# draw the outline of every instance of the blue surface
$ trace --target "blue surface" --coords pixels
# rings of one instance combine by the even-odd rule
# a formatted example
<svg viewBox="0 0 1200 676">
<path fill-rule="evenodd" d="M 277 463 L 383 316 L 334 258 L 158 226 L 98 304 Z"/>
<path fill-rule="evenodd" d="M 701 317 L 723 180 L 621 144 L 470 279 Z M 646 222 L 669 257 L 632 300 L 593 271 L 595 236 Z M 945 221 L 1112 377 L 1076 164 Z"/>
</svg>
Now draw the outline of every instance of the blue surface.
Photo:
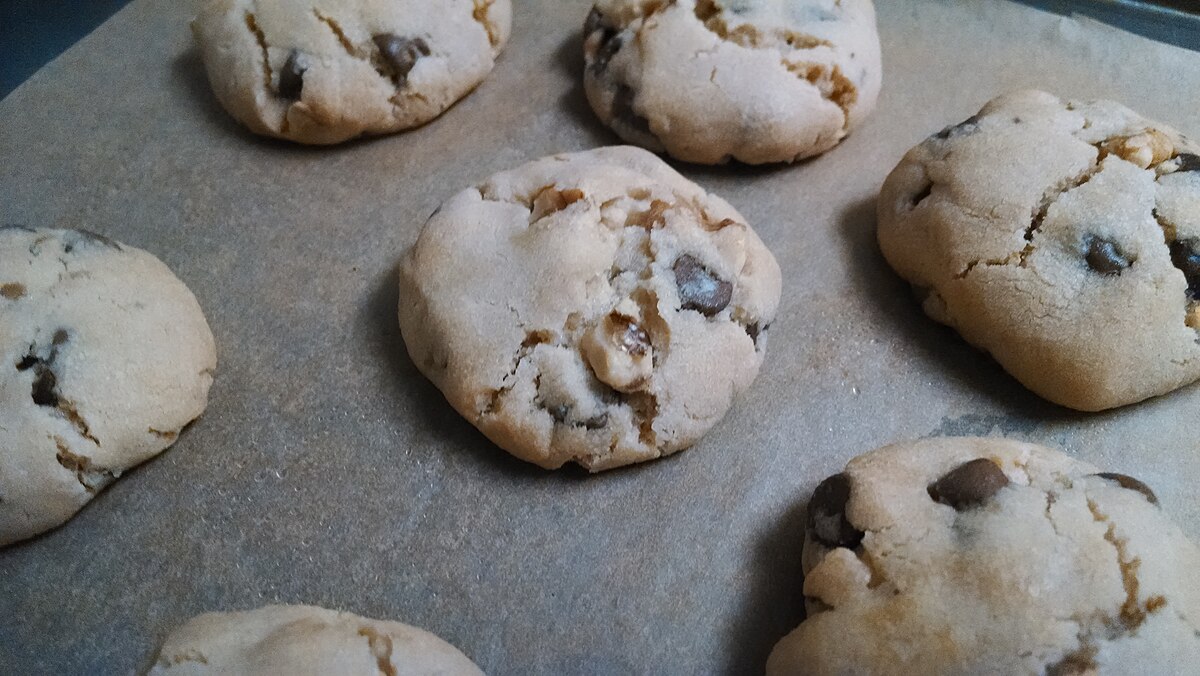
<svg viewBox="0 0 1200 676">
<path fill-rule="evenodd" d="M 1114 26 L 1164 42 L 1200 51 L 1200 0 L 1015 0 L 1020 3 L 1066 15 L 1076 13 L 1092 17 Z"/>
<path fill-rule="evenodd" d="M 4 97 L 46 63 L 71 46 L 126 4 L 130 0 L 0 0 L 0 98 Z"/>
<path fill-rule="evenodd" d="M 130 0 L 0 0 L 0 98 L 4 97 L 46 63 L 75 43 L 126 4 Z M 1200 51 L 1200 0 L 1016 0 L 1021 3 L 1067 15 L 1076 12 L 1091 16 L 1126 30 Z"/>
</svg>

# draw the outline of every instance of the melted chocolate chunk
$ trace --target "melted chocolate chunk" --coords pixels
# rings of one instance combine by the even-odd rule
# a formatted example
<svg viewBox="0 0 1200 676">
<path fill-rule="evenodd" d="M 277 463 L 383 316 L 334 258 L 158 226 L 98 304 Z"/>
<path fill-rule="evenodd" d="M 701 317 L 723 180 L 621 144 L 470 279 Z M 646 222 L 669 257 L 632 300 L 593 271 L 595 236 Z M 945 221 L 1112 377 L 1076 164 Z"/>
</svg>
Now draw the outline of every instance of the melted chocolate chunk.
<svg viewBox="0 0 1200 676">
<path fill-rule="evenodd" d="M 65 248 L 66 253 L 70 253 L 78 242 L 97 245 L 113 249 L 118 251 L 122 250 L 121 246 L 115 241 L 107 237 L 91 231 L 82 229 L 72 231 L 75 236 L 75 241 L 68 242 Z"/>
<path fill-rule="evenodd" d="M 1085 243 L 1086 248 L 1085 259 L 1089 267 L 1096 272 L 1108 275 L 1119 274 L 1133 263 L 1129 258 L 1122 254 L 1114 242 L 1097 237 L 1090 237 Z"/>
<path fill-rule="evenodd" d="M 1177 163 L 1176 173 L 1183 172 L 1191 172 L 1200 171 L 1200 155 L 1185 153 L 1181 153 L 1174 158 Z"/>
<path fill-rule="evenodd" d="M 968 133 L 974 131 L 980 118 L 975 114 L 958 124 L 947 127 L 935 135 L 936 139 L 944 140 L 963 135 Z"/>
<path fill-rule="evenodd" d="M 1159 505 L 1159 501 L 1152 489 L 1144 483 L 1137 479 L 1124 474 L 1107 473 L 1097 473 L 1096 476 L 1116 483 L 1125 489 L 1136 491 L 1144 495 L 1151 504 Z"/>
<path fill-rule="evenodd" d="M 57 382 L 57 376 L 44 364 L 38 364 L 35 368 L 35 376 L 32 386 L 31 396 L 34 403 L 40 406 L 57 407 L 60 401 L 56 392 Z"/>
<path fill-rule="evenodd" d="M 604 16 L 597 7 L 593 7 L 589 13 L 585 21 L 583 32 L 585 39 L 598 30 L 611 30 Z"/>
<path fill-rule="evenodd" d="M 850 481 L 844 473 L 827 477 L 815 490 L 807 508 L 807 528 L 810 536 L 820 543 L 828 547 L 844 547 L 853 549 L 861 543 L 865 533 L 855 528 L 848 520 L 845 511 L 851 492 Z"/>
<path fill-rule="evenodd" d="M 959 511 L 979 506 L 1009 484 L 1009 480 L 997 464 L 988 459 L 981 458 L 967 462 L 948 473 L 927 488 L 928 493 L 933 500 L 950 506 Z"/>
<path fill-rule="evenodd" d="M 278 77 L 278 95 L 285 99 L 295 101 L 300 99 L 303 88 L 303 76 L 307 69 L 299 63 L 299 52 L 293 50 L 289 55 Z"/>
<path fill-rule="evenodd" d="M 1173 241 L 1170 245 L 1170 254 L 1173 265 L 1183 273 L 1187 281 L 1189 296 L 1194 299 L 1200 298 L 1200 239 L 1186 239 Z"/>
<path fill-rule="evenodd" d="M 730 282 L 721 279 L 708 270 L 696 259 L 689 255 L 682 255 L 674 264 L 675 277 L 681 300 L 682 309 L 698 311 L 707 316 L 712 316 L 723 310 L 731 301 L 733 286 Z"/>
<path fill-rule="evenodd" d="M 607 33 L 594 57 L 591 67 L 594 73 L 598 75 L 604 72 L 607 68 L 611 60 L 621 48 L 623 45 L 623 39 L 618 35 L 607 36 Z"/>
<path fill-rule="evenodd" d="M 374 35 L 373 40 L 385 62 L 391 71 L 394 82 L 400 87 L 406 86 L 408 75 L 415 66 L 418 60 L 423 57 L 431 55 L 431 50 L 426 41 L 420 37 L 411 38 L 399 36 L 391 33 Z"/>
<path fill-rule="evenodd" d="M 633 320 L 621 317 L 620 320 L 625 322 L 626 326 L 621 336 L 621 340 L 620 345 L 623 350 L 634 356 L 642 356 L 646 354 L 651 345 L 649 337 L 645 330 L 637 323 Z"/>
</svg>

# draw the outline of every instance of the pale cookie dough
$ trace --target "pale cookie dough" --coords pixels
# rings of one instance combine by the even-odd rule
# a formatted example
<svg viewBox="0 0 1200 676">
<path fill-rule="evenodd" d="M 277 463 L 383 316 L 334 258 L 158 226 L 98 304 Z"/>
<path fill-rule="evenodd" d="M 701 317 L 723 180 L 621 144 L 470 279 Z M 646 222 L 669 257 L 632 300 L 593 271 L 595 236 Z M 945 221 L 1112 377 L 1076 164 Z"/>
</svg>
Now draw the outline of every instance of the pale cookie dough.
<svg viewBox="0 0 1200 676">
<path fill-rule="evenodd" d="M 478 667 L 455 647 L 424 630 L 397 622 L 374 620 L 312 606 L 287 606 L 275 605 L 244 612 L 208 613 L 197 616 L 168 636 L 147 676 L 264 676 L 280 674 L 291 676 L 355 676 L 380 674 L 390 676 L 483 676 Z"/>
<path fill-rule="evenodd" d="M 1043 398 L 1080 410 L 1093 411 L 1129 404 L 1179 388 L 1200 378 L 1200 171 L 1200 147 L 1165 125 L 1145 119 L 1113 101 L 1069 102 L 1042 92 L 1026 91 L 999 97 L 963 124 L 943 130 L 909 152 L 885 182 L 878 204 L 879 244 L 890 265 L 920 292 L 927 315 L 956 329 L 970 343 L 990 353 L 1012 375 Z"/>
<path fill-rule="evenodd" d="M 810 501 L 803 559 L 808 619 L 777 644 L 767 663 L 768 676 L 837 674 L 894 675 L 1026 674 L 1031 676 L 1164 675 L 1192 673 L 1200 662 L 1200 550 L 1167 518 L 1148 486 L 1124 474 L 1100 474 L 1096 468 L 1044 447 L 1001 439 L 943 438 L 886 447 L 851 460 L 844 472 L 821 482 Z"/>
<path fill-rule="evenodd" d="M 123 472 L 170 447 L 183 427 L 203 412 L 216 363 L 214 338 L 192 293 L 160 261 L 148 253 L 87 232 L 71 230 L 37 230 L 16 226 L 0 226 L 0 546 L 28 538 L 63 523 Z"/>
<path fill-rule="evenodd" d="M 384 134 L 414 128 L 435 118 L 479 85 L 491 70 L 510 33 L 512 8 L 510 0 L 273 0 L 207 0 L 192 25 L 213 89 L 226 111 L 256 133 L 309 144 L 333 144 L 363 135 Z"/>
<path fill-rule="evenodd" d="M 571 461 L 596 471 L 657 458 L 689 447 L 722 418 L 737 395 L 752 384 L 762 361 L 767 327 L 774 318 L 780 295 L 780 272 L 776 261 L 741 215 L 722 199 L 708 194 L 649 153 L 629 146 L 544 158 L 494 177 L 449 199 L 430 220 L 401 263 L 399 317 L 405 342 L 416 366 L 439 387 L 451 405 L 499 446 L 527 461 L 552 469 Z"/>
<path fill-rule="evenodd" d="M 881 55 L 872 0 L 603 0 L 596 3 L 584 26 L 585 90 L 596 115 L 628 142 L 690 162 L 715 164 L 734 159 L 747 163 L 789 162 L 829 151 L 874 109 L 881 82 Z"/>
</svg>

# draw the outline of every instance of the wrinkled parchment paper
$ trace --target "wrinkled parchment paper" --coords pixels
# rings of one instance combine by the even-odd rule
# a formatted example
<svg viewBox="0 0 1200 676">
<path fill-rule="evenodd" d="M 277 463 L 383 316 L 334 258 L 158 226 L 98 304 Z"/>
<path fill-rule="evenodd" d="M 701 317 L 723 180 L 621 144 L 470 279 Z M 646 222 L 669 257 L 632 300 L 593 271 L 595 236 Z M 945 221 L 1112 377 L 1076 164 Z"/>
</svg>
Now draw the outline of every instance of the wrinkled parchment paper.
<svg viewBox="0 0 1200 676">
<path fill-rule="evenodd" d="M 187 28 L 194 2 L 138 0 L 0 103 L 0 222 L 88 228 L 156 253 L 196 292 L 218 339 L 220 364 L 208 411 L 171 450 L 119 480 L 62 529 L 0 552 L 0 673 L 126 673 L 146 667 L 164 634 L 194 613 L 282 602 L 309 603 L 418 624 L 455 643 L 491 674 L 760 673 L 770 647 L 801 618 L 799 554 L 804 503 L 815 484 L 857 454 L 892 441 L 947 434 L 997 434 L 1056 445 L 1089 461 L 1146 480 L 1191 536 L 1200 536 L 1195 486 L 1200 479 L 1200 386 L 1101 416 L 1072 413 L 1039 400 L 947 329 L 927 320 L 879 255 L 874 236 L 874 194 L 904 150 L 1008 89 L 1037 86 L 1071 97 L 1110 97 L 1200 137 L 1200 55 L 1005 1 L 889 0 L 878 3 L 886 70 L 881 104 L 865 126 L 826 156 L 789 168 L 680 168 L 743 211 L 784 268 L 784 299 L 761 376 L 749 394 L 696 448 L 664 461 L 592 477 L 576 470 L 549 473 L 508 457 L 456 415 L 407 358 L 396 326 L 394 264 L 440 201 L 490 174 L 542 155 L 617 142 L 590 112 L 581 90 L 580 28 L 589 6 L 584 0 L 517 0 L 514 37 L 491 79 L 439 120 L 411 134 L 315 150 L 251 137 L 221 111 L 210 93 Z"/>
</svg>

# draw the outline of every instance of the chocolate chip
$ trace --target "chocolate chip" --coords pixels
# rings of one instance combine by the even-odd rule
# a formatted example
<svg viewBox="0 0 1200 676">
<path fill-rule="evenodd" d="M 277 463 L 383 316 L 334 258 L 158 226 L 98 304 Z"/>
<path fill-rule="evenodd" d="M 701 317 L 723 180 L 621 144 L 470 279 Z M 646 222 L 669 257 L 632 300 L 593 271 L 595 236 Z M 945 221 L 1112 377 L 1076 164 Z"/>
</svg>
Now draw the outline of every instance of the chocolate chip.
<svg viewBox="0 0 1200 676">
<path fill-rule="evenodd" d="M 927 488 L 929 496 L 939 503 L 946 504 L 959 511 L 980 505 L 1009 484 L 1009 480 L 997 464 L 988 459 L 981 458 L 967 462 L 942 477 Z"/>
<path fill-rule="evenodd" d="M 9 300 L 15 300 L 19 299 L 25 295 L 27 291 L 26 287 L 22 284 L 14 282 L 0 285 L 0 296 Z"/>
<path fill-rule="evenodd" d="M 58 329 L 55 333 L 52 339 L 52 345 L 59 346 L 69 341 L 69 333 L 64 329 Z M 51 359 L 53 359 L 52 355 Z"/>
<path fill-rule="evenodd" d="M 733 284 L 719 278 L 708 270 L 696 259 L 689 255 L 683 255 L 677 259 L 674 265 L 674 271 L 683 309 L 698 311 L 708 316 L 713 316 L 728 306 L 732 296 Z"/>
<path fill-rule="evenodd" d="M 295 101 L 301 98 L 303 86 L 303 76 L 307 69 L 299 63 L 300 57 L 298 52 L 293 50 L 289 55 L 278 77 L 278 95 L 285 99 Z"/>
<path fill-rule="evenodd" d="M 1181 153 L 1174 158 L 1177 165 L 1176 172 L 1191 172 L 1200 171 L 1200 155 L 1185 153 Z"/>
<path fill-rule="evenodd" d="M 947 127 L 935 135 L 936 139 L 945 140 L 962 135 L 974 130 L 980 118 L 975 114 L 958 124 Z"/>
<path fill-rule="evenodd" d="M 1149 486 L 1137 479 L 1129 476 L 1117 473 L 1097 473 L 1096 476 L 1116 483 L 1125 489 L 1136 491 L 1144 495 L 1151 504 L 1159 505 L 1159 501 L 1157 497 Z"/>
<path fill-rule="evenodd" d="M 54 373 L 43 364 L 37 364 L 36 373 L 32 386 L 31 396 L 34 403 L 41 406 L 58 407 L 59 400 L 55 391 L 57 384 L 57 379 Z"/>
<path fill-rule="evenodd" d="M 765 326 L 761 326 L 757 323 L 747 325 L 745 328 L 747 334 L 752 340 L 757 347 L 761 335 L 769 328 L 769 325 Z"/>
<path fill-rule="evenodd" d="M 73 231 L 79 240 L 100 245 L 120 251 L 122 248 L 117 242 L 107 237 L 91 231 L 82 229 L 78 229 Z"/>
<path fill-rule="evenodd" d="M 1097 237 L 1090 237 L 1085 242 L 1086 249 L 1085 258 L 1088 265 L 1092 270 L 1108 275 L 1118 274 L 1133 263 L 1120 252 L 1115 243 L 1111 241 Z"/>
<path fill-rule="evenodd" d="M 593 59 L 591 66 L 594 73 L 598 75 L 604 72 L 607 68 L 611 60 L 621 48 L 623 45 L 623 38 L 618 35 L 614 35 L 603 40 Z"/>
<path fill-rule="evenodd" d="M 621 348 L 628 353 L 634 356 L 642 356 L 646 354 L 651 345 L 649 337 L 645 330 L 637 323 L 631 319 L 623 317 L 618 318 L 626 324 L 625 329 L 621 336 Z"/>
<path fill-rule="evenodd" d="M 1193 299 L 1200 298 L 1200 239 L 1186 239 L 1173 241 L 1170 245 L 1170 254 L 1173 265 L 1183 273 L 1188 285 L 1188 293 Z"/>
<path fill-rule="evenodd" d="M 17 371 L 26 371 L 41 361 L 33 354 L 28 354 L 15 364 Z"/>
<path fill-rule="evenodd" d="M 392 77 L 398 87 L 404 87 L 407 83 L 407 77 L 420 58 L 431 54 L 431 50 L 426 41 L 420 37 L 411 38 L 399 36 L 391 33 L 384 33 L 373 36 L 373 40 L 384 60 L 392 72 Z"/>
<path fill-rule="evenodd" d="M 612 109 L 614 118 L 635 132 L 648 135 L 652 134 L 648 120 L 636 113 L 633 104 L 635 96 L 633 89 L 622 84 L 617 90 L 614 96 Z"/>
<path fill-rule="evenodd" d="M 601 413 L 582 421 L 572 418 L 572 406 L 565 404 L 559 404 L 546 409 L 557 422 L 574 426 L 579 426 L 581 425 L 590 430 L 600 429 L 604 427 L 608 424 L 608 416 L 607 412 Z"/>
<path fill-rule="evenodd" d="M 810 535 L 820 543 L 829 547 L 844 547 L 853 549 L 861 543 L 864 533 L 850 524 L 845 513 L 851 490 L 849 478 L 844 474 L 837 474 L 827 478 L 816 487 L 807 509 L 807 528 Z"/>
<path fill-rule="evenodd" d="M 583 32 L 585 39 L 598 30 L 611 30 L 604 16 L 597 7 L 593 7 L 589 13 L 585 21 Z"/>
</svg>

